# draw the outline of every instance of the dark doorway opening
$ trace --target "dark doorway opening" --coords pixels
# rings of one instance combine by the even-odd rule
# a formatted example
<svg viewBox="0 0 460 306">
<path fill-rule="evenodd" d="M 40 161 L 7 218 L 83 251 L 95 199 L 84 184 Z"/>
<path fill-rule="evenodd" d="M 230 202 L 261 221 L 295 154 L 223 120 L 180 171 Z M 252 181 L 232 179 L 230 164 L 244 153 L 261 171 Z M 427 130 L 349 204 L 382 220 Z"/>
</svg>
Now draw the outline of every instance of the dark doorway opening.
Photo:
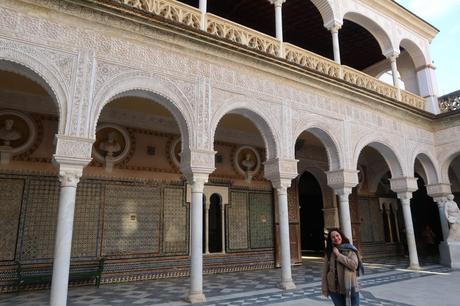
<svg viewBox="0 0 460 306">
<path fill-rule="evenodd" d="M 221 206 L 221 198 L 218 194 L 214 194 L 210 197 L 209 220 L 209 253 L 222 252 L 222 229 Z"/>
<path fill-rule="evenodd" d="M 418 186 L 418 190 L 413 193 L 413 198 L 411 201 L 411 210 L 413 218 L 413 223 L 416 240 L 418 254 L 422 256 L 439 256 L 438 245 L 442 238 L 442 231 L 440 223 L 439 212 L 438 207 L 431 197 L 428 196 L 424 181 L 422 177 L 416 174 Z"/>
<path fill-rule="evenodd" d="M 301 249 L 303 255 L 314 254 L 318 254 L 324 252 L 324 228 L 323 205 L 323 198 L 321 189 L 319 184 L 315 177 L 309 172 L 305 172 L 301 177 L 299 181 L 299 202 L 301 230 Z"/>
</svg>

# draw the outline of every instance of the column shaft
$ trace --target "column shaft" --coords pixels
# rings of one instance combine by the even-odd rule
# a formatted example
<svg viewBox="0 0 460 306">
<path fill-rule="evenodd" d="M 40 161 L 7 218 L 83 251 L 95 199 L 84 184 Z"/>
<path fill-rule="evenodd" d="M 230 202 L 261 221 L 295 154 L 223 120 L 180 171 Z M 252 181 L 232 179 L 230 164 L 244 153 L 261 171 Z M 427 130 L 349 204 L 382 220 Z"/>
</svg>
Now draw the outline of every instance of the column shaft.
<svg viewBox="0 0 460 306">
<path fill-rule="evenodd" d="M 349 194 L 345 194 L 343 195 L 339 195 L 340 222 L 341 226 L 341 227 L 343 231 L 346 236 L 350 240 L 351 244 L 353 240 L 352 234 L 352 230 L 350 213 L 349 204 Z"/>
<path fill-rule="evenodd" d="M 338 64 L 340 65 L 341 64 L 340 47 L 339 40 L 339 36 L 338 31 L 340 30 L 336 27 L 331 28 L 333 47 L 334 61 Z"/>
<path fill-rule="evenodd" d="M 222 248 L 222 253 L 225 253 L 225 206 L 222 202 L 221 211 L 221 230 Z"/>
<path fill-rule="evenodd" d="M 419 269 L 419 264 L 416 246 L 415 236 L 414 231 L 412 218 L 411 214 L 410 203 L 410 199 L 401 199 L 403 214 L 405 223 L 406 235 L 409 253 L 410 264 L 410 268 L 415 269 Z"/>
<path fill-rule="evenodd" d="M 396 91 L 397 99 L 400 100 L 401 100 L 401 92 L 399 78 L 399 73 L 397 67 L 396 57 L 395 56 L 391 56 L 393 57 L 390 57 L 391 67 L 392 72 L 393 82 L 394 87 L 396 87 Z"/>
<path fill-rule="evenodd" d="M 282 288 L 286 290 L 293 289 L 295 288 L 295 284 L 293 282 L 291 272 L 291 260 L 290 247 L 289 226 L 288 205 L 287 192 L 286 188 L 277 188 L 278 194 L 279 215 L 280 231 L 281 257 L 282 280 L 281 283 Z"/>
<path fill-rule="evenodd" d="M 203 208 L 203 192 L 198 192 L 192 191 L 192 197 L 191 210 L 192 214 L 191 227 L 192 234 L 191 241 L 191 290 L 190 295 L 193 296 L 198 295 L 202 295 L 202 263 L 203 259 L 202 254 L 203 247 L 202 246 L 202 232 L 203 226 L 202 222 L 203 218 L 202 216 Z"/>
<path fill-rule="evenodd" d="M 199 0 L 199 8 L 201 12 L 200 27 L 201 30 L 206 31 L 206 22 L 207 4 L 207 0 Z"/>
<path fill-rule="evenodd" d="M 205 253 L 208 254 L 209 252 L 209 208 L 206 204 L 205 211 L 205 228 L 204 226 L 205 234 Z"/>
<path fill-rule="evenodd" d="M 76 192 L 76 182 L 74 186 L 66 186 L 61 183 L 57 224 L 53 268 L 52 282 L 51 286 L 50 303 L 51 306 L 65 306 L 67 303 L 68 285 L 71 253 L 72 237 Z"/>
<path fill-rule="evenodd" d="M 280 4 L 275 4 L 275 15 L 276 33 L 276 38 L 280 41 L 282 42 L 283 40 L 283 35 L 282 16 L 282 5 Z"/>
<path fill-rule="evenodd" d="M 438 202 L 437 204 L 439 213 L 441 228 L 442 229 L 443 241 L 445 241 L 446 243 L 449 234 L 449 230 L 448 223 L 446 219 L 444 208 L 444 202 Z"/>
<path fill-rule="evenodd" d="M 390 242 L 392 242 L 393 244 L 394 240 L 392 230 L 391 222 L 391 218 L 390 213 L 391 215 L 391 210 L 386 208 L 385 209 L 387 217 L 388 229 L 389 227 Z"/>
</svg>

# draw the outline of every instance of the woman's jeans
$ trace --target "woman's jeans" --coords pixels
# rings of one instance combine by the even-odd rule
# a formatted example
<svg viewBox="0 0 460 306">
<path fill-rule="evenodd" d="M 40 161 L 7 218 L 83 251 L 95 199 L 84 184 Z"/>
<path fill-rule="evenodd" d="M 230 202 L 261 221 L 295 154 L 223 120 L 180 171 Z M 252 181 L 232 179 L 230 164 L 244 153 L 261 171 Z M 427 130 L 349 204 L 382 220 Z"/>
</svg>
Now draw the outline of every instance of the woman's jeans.
<svg viewBox="0 0 460 306">
<path fill-rule="evenodd" d="M 333 292 L 329 292 L 329 294 L 335 306 L 346 306 L 346 296 L 338 293 Z M 359 304 L 359 292 L 354 292 L 356 293 L 352 293 L 351 298 L 351 306 L 358 306 Z"/>
</svg>

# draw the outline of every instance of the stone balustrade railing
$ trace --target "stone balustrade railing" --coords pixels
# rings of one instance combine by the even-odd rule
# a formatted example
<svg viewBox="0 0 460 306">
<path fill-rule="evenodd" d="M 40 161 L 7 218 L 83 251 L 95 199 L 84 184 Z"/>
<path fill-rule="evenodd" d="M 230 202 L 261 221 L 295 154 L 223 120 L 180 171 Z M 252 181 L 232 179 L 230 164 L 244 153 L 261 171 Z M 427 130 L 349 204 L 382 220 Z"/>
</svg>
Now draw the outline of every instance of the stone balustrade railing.
<svg viewBox="0 0 460 306">
<path fill-rule="evenodd" d="M 284 51 L 284 55 L 285 59 L 289 61 L 312 70 L 322 73 L 331 77 L 340 78 L 341 66 L 335 62 L 311 52 L 288 43 L 283 43 Z"/>
<path fill-rule="evenodd" d="M 399 99 L 396 88 L 369 75 L 349 67 L 343 65 L 339 65 L 331 60 L 288 43 L 282 43 L 274 37 L 264 34 L 236 23 L 209 13 L 204 16 L 206 21 L 205 28 L 207 33 L 232 42 L 267 54 L 285 59 L 290 62 L 330 77 L 334 78 L 341 79 L 348 83 L 367 90 L 372 91 L 389 98 L 394 99 Z M 202 15 L 201 10 L 174 0 L 112 0 L 162 17 L 168 20 L 188 26 L 196 29 L 200 29 L 200 22 Z M 425 100 L 421 97 L 403 90 L 401 90 L 399 101 L 420 109 L 425 109 Z"/>
<path fill-rule="evenodd" d="M 456 91 L 456 92 L 443 96 L 439 98 L 439 103 L 440 111 L 443 113 L 452 111 L 456 111 L 460 110 L 460 91 Z"/>
<path fill-rule="evenodd" d="M 281 43 L 276 38 L 259 32 L 241 25 L 209 13 L 207 13 L 206 18 L 207 32 L 218 37 L 232 41 L 247 47 L 253 49 L 275 56 L 280 56 Z"/>
</svg>

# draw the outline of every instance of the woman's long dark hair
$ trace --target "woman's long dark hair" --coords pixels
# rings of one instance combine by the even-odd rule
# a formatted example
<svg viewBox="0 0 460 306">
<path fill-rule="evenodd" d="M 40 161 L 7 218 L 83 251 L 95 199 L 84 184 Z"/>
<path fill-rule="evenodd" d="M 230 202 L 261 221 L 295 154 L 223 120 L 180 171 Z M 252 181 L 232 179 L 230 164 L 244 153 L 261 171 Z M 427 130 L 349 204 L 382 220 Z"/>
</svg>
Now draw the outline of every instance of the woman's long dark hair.
<svg viewBox="0 0 460 306">
<path fill-rule="evenodd" d="M 326 254 L 329 261 L 334 246 L 332 242 L 331 235 L 332 232 L 337 232 L 341 235 L 342 241 L 342 243 L 350 243 L 349 239 L 345 236 L 343 232 L 338 228 L 332 228 L 328 229 L 328 234 L 326 240 Z"/>
</svg>

